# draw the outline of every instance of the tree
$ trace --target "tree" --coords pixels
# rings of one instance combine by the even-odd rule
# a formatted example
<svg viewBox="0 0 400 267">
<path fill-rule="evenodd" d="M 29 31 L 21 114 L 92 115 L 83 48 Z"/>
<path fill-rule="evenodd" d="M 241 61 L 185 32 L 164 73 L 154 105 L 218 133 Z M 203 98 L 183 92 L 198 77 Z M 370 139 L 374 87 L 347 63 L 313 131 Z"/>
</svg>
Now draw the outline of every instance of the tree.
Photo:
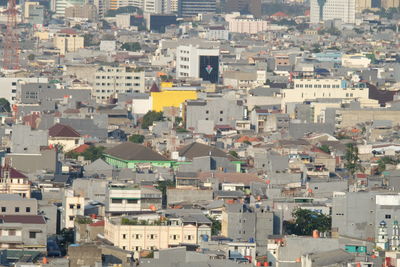
<svg viewBox="0 0 400 267">
<path fill-rule="evenodd" d="M 214 236 L 218 236 L 220 234 L 222 227 L 221 222 L 218 220 L 210 216 L 207 216 L 210 221 L 212 222 L 211 231 L 211 235 Z"/>
<path fill-rule="evenodd" d="M 33 61 L 35 59 L 35 55 L 33 54 L 29 54 L 28 57 L 27 57 L 29 61 Z"/>
<path fill-rule="evenodd" d="M 139 51 L 141 48 L 141 46 L 139 42 L 126 42 L 128 43 L 124 43 L 121 47 L 121 49 L 134 52 L 137 51 Z"/>
<path fill-rule="evenodd" d="M 83 152 L 79 154 L 84 157 L 86 161 L 87 160 L 94 161 L 98 159 L 103 157 L 103 153 L 105 149 L 105 147 L 101 146 L 96 146 L 92 145 L 87 149 Z"/>
<path fill-rule="evenodd" d="M 10 104 L 8 100 L 4 98 L 0 98 L 0 112 L 11 112 L 11 108 Z"/>
<path fill-rule="evenodd" d="M 346 162 L 345 161 L 345 166 L 352 176 L 358 171 L 362 171 L 362 165 L 361 167 L 359 156 L 358 149 L 357 145 L 353 143 L 349 143 L 348 145 L 347 143 L 347 149 L 345 154 L 345 158 Z"/>
<path fill-rule="evenodd" d="M 314 229 L 320 232 L 325 232 L 331 230 L 331 217 L 318 212 L 299 208 L 293 211 L 292 216 L 294 217 L 294 221 L 290 222 L 286 222 L 286 230 L 288 234 L 305 235 L 311 235 Z"/>
<path fill-rule="evenodd" d="M 321 145 L 323 146 L 319 147 L 319 149 L 326 153 L 330 154 L 331 152 L 328 145 Z"/>
<path fill-rule="evenodd" d="M 135 143 L 142 144 L 144 141 L 145 137 L 142 135 L 138 134 L 134 134 L 130 136 L 129 139 L 130 142 Z"/>
<path fill-rule="evenodd" d="M 164 117 L 162 112 L 150 111 L 144 115 L 144 116 L 142 120 L 142 124 L 141 125 L 142 129 L 148 129 L 149 127 L 149 126 L 153 125 L 153 122 L 158 121 L 162 121 Z"/>
<path fill-rule="evenodd" d="M 237 158 L 239 158 L 239 156 L 237 152 L 232 150 L 228 152 L 230 153 L 229 154 L 234 157 Z"/>
<path fill-rule="evenodd" d="M 90 33 L 87 33 L 83 35 L 84 39 L 84 45 L 85 47 L 98 45 L 99 43 L 99 41 L 97 39 L 96 40 L 94 35 Z"/>
<path fill-rule="evenodd" d="M 161 191 L 162 195 L 162 204 L 163 208 L 166 208 L 167 204 L 167 189 L 170 187 L 175 187 L 175 181 L 173 180 L 166 180 L 162 181 L 158 181 L 156 188 Z"/>
</svg>

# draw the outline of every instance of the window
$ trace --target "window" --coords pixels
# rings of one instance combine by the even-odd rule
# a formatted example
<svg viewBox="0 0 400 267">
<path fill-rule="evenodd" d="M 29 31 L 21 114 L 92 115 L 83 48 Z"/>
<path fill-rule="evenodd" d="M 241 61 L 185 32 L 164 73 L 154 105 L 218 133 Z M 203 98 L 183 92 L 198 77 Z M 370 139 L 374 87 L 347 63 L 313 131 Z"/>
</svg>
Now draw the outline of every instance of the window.
<svg viewBox="0 0 400 267">
<path fill-rule="evenodd" d="M 12 82 L 12 86 L 16 86 L 17 83 L 16 82 Z"/>
<path fill-rule="evenodd" d="M 126 239 L 126 234 L 123 234 L 122 237 L 124 239 Z"/>
<path fill-rule="evenodd" d="M 77 209 L 80 209 L 81 207 L 81 205 L 79 204 L 77 204 Z"/>
<path fill-rule="evenodd" d="M 112 199 L 112 203 L 117 204 L 118 204 L 122 203 L 122 199 Z"/>
<path fill-rule="evenodd" d="M 30 207 L 26 207 L 26 211 L 27 213 L 31 212 L 31 208 Z"/>
<path fill-rule="evenodd" d="M 391 219 L 391 215 L 390 214 L 386 214 L 385 217 L 385 219 Z"/>
<path fill-rule="evenodd" d="M 220 114 L 223 114 L 223 111 L 221 109 Z"/>
<path fill-rule="evenodd" d="M 29 232 L 29 238 L 34 239 L 36 238 L 36 234 L 38 233 L 35 232 Z"/>
<path fill-rule="evenodd" d="M 69 207 L 70 209 L 74 209 L 75 204 L 74 206 L 74 204 L 70 204 Z"/>
<path fill-rule="evenodd" d="M 209 114 L 209 112 L 210 111 L 206 110 L 206 114 Z"/>
<path fill-rule="evenodd" d="M 135 239 L 140 239 L 140 235 L 138 234 L 136 234 L 135 237 Z"/>
<path fill-rule="evenodd" d="M 73 221 L 74 220 L 74 216 L 69 216 L 69 221 Z"/>
<path fill-rule="evenodd" d="M 19 213 L 20 209 L 19 207 L 15 207 L 15 212 L 18 213 Z"/>
<path fill-rule="evenodd" d="M 138 200 L 134 199 L 128 199 L 127 202 L 129 204 L 137 204 L 138 202 Z"/>
<path fill-rule="evenodd" d="M 2 207 L 1 210 L 2 212 L 6 212 L 6 207 Z"/>
</svg>

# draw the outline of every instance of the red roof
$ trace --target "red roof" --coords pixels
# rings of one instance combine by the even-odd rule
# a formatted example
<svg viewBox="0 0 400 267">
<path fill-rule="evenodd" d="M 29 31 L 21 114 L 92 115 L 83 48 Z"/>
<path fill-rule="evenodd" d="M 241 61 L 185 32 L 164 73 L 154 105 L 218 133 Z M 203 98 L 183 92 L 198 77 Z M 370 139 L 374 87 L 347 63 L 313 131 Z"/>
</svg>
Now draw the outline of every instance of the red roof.
<svg viewBox="0 0 400 267">
<path fill-rule="evenodd" d="M 282 12 L 278 12 L 270 16 L 273 17 L 288 17 L 288 15 L 286 13 Z"/>
<path fill-rule="evenodd" d="M 4 223 L 13 223 L 32 224 L 45 224 L 46 222 L 43 216 L 39 215 L 0 215 L 0 219 L 4 221 Z"/>
<path fill-rule="evenodd" d="M 73 150 L 74 152 L 78 153 L 82 153 L 87 150 L 87 149 L 91 146 L 87 144 L 83 144 Z"/>
<path fill-rule="evenodd" d="M 237 143 L 242 143 L 247 141 L 250 142 L 256 142 L 260 141 L 260 139 L 256 137 L 243 136 L 236 140 Z"/>
<path fill-rule="evenodd" d="M 304 15 L 306 16 L 310 16 L 310 10 L 309 9 L 305 11 Z"/>
<path fill-rule="evenodd" d="M 27 176 L 26 176 L 17 170 L 11 167 L 9 167 L 9 171 L 10 171 L 9 175 L 11 175 L 8 177 L 13 178 L 27 178 Z M 0 173 L 2 173 L 2 170 L 6 167 L 2 166 L 0 168 Z"/>
<path fill-rule="evenodd" d="M 24 125 L 30 126 L 31 128 L 36 129 L 38 126 L 40 115 L 39 115 L 35 113 L 23 117 L 22 120 Z"/>
<path fill-rule="evenodd" d="M 105 221 L 104 220 L 96 222 L 89 224 L 89 226 L 97 227 L 106 225 L 105 224 Z"/>
<path fill-rule="evenodd" d="M 56 124 L 50 128 L 49 129 L 49 136 L 52 137 L 80 137 L 80 134 L 75 130 L 71 127 L 67 125 L 60 124 Z"/>
<path fill-rule="evenodd" d="M 65 28 L 67 29 L 63 29 L 58 32 L 60 33 L 71 34 L 75 34 L 77 33 L 76 30 L 69 28 Z"/>
</svg>

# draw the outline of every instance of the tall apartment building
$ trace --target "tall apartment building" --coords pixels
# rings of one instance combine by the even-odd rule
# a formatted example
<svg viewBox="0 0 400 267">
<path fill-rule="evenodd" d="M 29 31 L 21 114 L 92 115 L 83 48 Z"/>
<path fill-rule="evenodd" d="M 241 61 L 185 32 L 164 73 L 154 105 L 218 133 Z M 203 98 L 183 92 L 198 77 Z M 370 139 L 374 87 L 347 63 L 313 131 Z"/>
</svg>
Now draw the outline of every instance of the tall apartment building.
<svg viewBox="0 0 400 267">
<path fill-rule="evenodd" d="M 77 5 L 83 5 L 85 4 L 85 0 L 52 0 L 51 3 L 51 10 L 56 13 L 55 15 L 59 17 L 64 17 L 65 15 L 65 10 L 67 7 L 71 7 Z"/>
<path fill-rule="evenodd" d="M 400 0 L 381 0 L 381 7 L 386 9 L 391 8 L 396 8 L 400 7 Z"/>
<path fill-rule="evenodd" d="M 176 5 L 173 0 L 111 0 L 110 3 L 110 9 L 114 10 L 125 6 L 133 6 L 141 9 L 145 13 L 157 14 L 161 14 L 165 13 L 167 14 L 171 13 L 175 11 L 176 13 Z"/>
<path fill-rule="evenodd" d="M 356 0 L 356 11 L 358 12 L 362 12 L 363 10 L 372 8 L 372 1 L 370 0 Z"/>
<path fill-rule="evenodd" d="M 67 7 L 65 10 L 65 17 L 68 18 L 76 18 L 85 19 L 89 20 L 94 21 L 97 19 L 97 9 L 95 5 L 89 4 L 85 4 L 87 5 L 76 5 L 71 7 Z"/>
<path fill-rule="evenodd" d="M 245 18 L 237 17 L 239 18 L 230 19 L 229 22 L 229 31 L 232 32 L 239 33 L 256 34 L 267 30 L 267 21 L 251 18 Z"/>
<path fill-rule="evenodd" d="M 122 214 L 129 214 L 137 212 L 146 211 L 156 210 L 161 209 L 162 203 L 162 193 L 158 190 L 154 188 L 148 188 L 144 187 L 113 184 L 108 187 L 106 193 L 106 212 L 113 215 Z"/>
<path fill-rule="evenodd" d="M 177 77 L 180 78 L 190 77 L 193 78 L 200 78 L 205 81 L 209 81 L 212 83 L 218 83 L 219 75 L 219 49 L 211 47 L 204 47 L 189 45 L 182 45 L 177 48 L 177 65 L 176 69 Z"/>
<path fill-rule="evenodd" d="M 121 93 L 144 92 L 145 88 L 145 75 L 144 71 L 138 71 L 134 68 L 130 67 L 121 67 L 101 66 L 95 73 L 95 78 L 94 87 L 92 95 L 96 100 L 100 101 L 109 99 L 111 95 Z"/>
<path fill-rule="evenodd" d="M 58 32 L 55 36 L 53 42 L 55 48 L 59 49 L 60 53 L 60 55 L 64 55 L 68 52 L 74 52 L 78 50 L 79 49 L 84 48 L 84 37 L 79 35 L 73 30 L 67 30 L 69 29 Z"/>
<path fill-rule="evenodd" d="M 177 215 L 169 216 L 168 214 L 162 217 L 149 215 L 141 217 L 121 218 L 123 217 L 109 218 L 105 219 L 104 234 L 105 238 L 116 246 L 122 249 L 139 252 L 142 250 L 155 250 L 164 249 L 184 243 L 187 244 L 197 244 L 202 240 L 207 240 L 211 235 L 211 221 L 201 214 L 197 214 L 188 216 L 181 216 Z M 139 256 L 135 252 L 135 257 Z"/>
<path fill-rule="evenodd" d="M 310 19 L 311 23 L 319 23 L 325 21 L 338 19 L 346 23 L 355 23 L 356 0 L 310 0 Z"/>
<path fill-rule="evenodd" d="M 216 0 L 178 0 L 178 15 L 181 17 L 186 17 L 197 16 L 198 14 L 211 13 L 215 13 L 217 5 Z"/>
</svg>

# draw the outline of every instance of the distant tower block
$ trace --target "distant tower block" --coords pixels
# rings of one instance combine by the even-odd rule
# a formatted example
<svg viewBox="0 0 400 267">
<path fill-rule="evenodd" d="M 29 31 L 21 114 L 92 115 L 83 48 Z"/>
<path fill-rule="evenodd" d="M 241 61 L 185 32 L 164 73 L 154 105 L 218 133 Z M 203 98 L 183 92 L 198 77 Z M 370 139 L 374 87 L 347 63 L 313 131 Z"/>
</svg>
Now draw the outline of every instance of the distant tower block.
<svg viewBox="0 0 400 267">
<path fill-rule="evenodd" d="M 388 250 L 388 235 L 387 224 L 385 221 L 381 221 L 379 225 L 378 231 L 378 235 L 376 245 L 383 250 Z"/>
<path fill-rule="evenodd" d="M 396 219 L 393 223 L 392 235 L 391 244 L 391 250 L 392 250 L 396 251 L 400 249 L 399 248 L 400 242 L 399 244 L 400 239 L 399 234 L 399 224 L 397 220 Z"/>
<path fill-rule="evenodd" d="M 4 69 L 13 70 L 19 69 L 19 43 L 16 26 L 17 24 L 17 19 L 16 0 L 8 0 L 7 17 L 7 28 L 4 43 L 4 50 L 3 67 Z"/>
</svg>

